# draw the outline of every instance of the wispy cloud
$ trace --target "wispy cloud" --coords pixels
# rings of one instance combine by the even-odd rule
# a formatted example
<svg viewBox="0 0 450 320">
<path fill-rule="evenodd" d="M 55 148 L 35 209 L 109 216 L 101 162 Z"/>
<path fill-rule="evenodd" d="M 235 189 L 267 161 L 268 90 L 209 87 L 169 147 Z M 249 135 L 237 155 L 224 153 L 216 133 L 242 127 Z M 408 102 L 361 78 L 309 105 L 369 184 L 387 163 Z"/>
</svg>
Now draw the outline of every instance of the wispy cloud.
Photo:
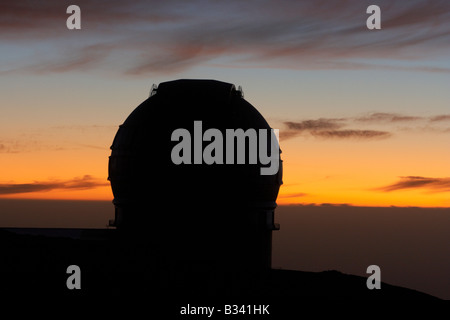
<svg viewBox="0 0 450 320">
<path fill-rule="evenodd" d="M 326 69 L 386 69 L 411 70 L 430 72 L 450 72 L 450 68 L 433 64 L 433 57 L 446 55 L 450 47 L 450 3 L 444 0 L 422 1 L 378 0 L 383 13 L 382 30 L 370 33 L 365 27 L 366 9 L 372 1 L 282 1 L 240 1 L 212 2 L 204 0 L 190 1 L 146 1 L 132 0 L 124 2 L 116 0 L 95 2 L 84 0 L 76 1 L 82 10 L 82 30 L 75 32 L 68 31 L 65 26 L 67 16 L 65 10 L 71 1 L 48 0 L 37 5 L 30 1 L 6 2 L 0 6 L 0 40 L 29 46 L 31 41 L 55 41 L 54 45 L 49 46 L 49 55 L 32 56 L 31 63 L 20 61 L 12 66 L 6 58 L 6 66 L 1 67 L 2 72 L 62 72 L 82 68 L 100 67 L 102 63 L 122 61 L 116 70 L 125 74 L 140 75 L 175 72 L 219 59 L 224 65 L 242 67 L 261 65 L 272 68 Z M 400 64 L 383 64 L 382 59 L 401 60 Z M 421 65 L 411 62 L 424 61 L 423 57 L 429 57 L 430 64 Z M 61 54 L 53 55 L 54 48 L 66 48 Z M 123 64 L 123 55 L 130 58 Z"/>
<path fill-rule="evenodd" d="M 320 131 L 312 131 L 311 134 L 318 137 L 325 138 L 336 138 L 345 139 L 349 138 L 360 139 L 379 139 L 391 137 L 392 133 L 386 131 L 368 130 L 322 130 Z"/>
<path fill-rule="evenodd" d="M 346 129 L 341 129 L 349 124 L 345 123 L 351 119 L 339 118 L 340 119 L 332 118 L 328 119 L 322 118 L 315 120 L 305 120 L 297 122 L 289 121 L 284 123 L 286 130 L 280 130 L 280 140 L 286 140 L 302 134 L 305 134 L 319 138 L 330 139 L 334 138 L 339 139 L 376 139 L 387 138 L 392 135 L 390 132 L 377 130 Z"/>
<path fill-rule="evenodd" d="M 17 40 L 21 40 L 25 38 L 37 37 L 44 39 L 67 35 L 66 20 L 69 15 L 65 12 L 69 5 L 74 4 L 73 1 L 63 0 L 46 0 L 48 1 L 38 3 L 31 1 L 5 2 L 0 4 L 0 34 L 2 37 L 15 36 L 20 36 Z M 162 23 L 174 20 L 177 16 L 176 11 L 168 10 L 170 5 L 155 2 L 149 3 L 137 0 L 129 0 L 125 2 L 118 0 L 108 0 L 107 4 L 103 1 L 76 0 L 76 4 L 81 8 L 82 22 L 82 27 L 89 29 L 97 33 L 102 32 L 107 32 L 111 29 L 120 28 L 127 25 L 138 25 L 142 23 Z"/>
<path fill-rule="evenodd" d="M 9 154 L 14 154 L 28 152 L 51 151 L 61 151 L 66 150 L 69 148 L 60 143 L 55 143 L 53 144 L 48 142 L 44 142 L 38 139 L 24 139 L 22 136 L 18 139 L 12 139 L 0 140 L 0 153 Z"/>
<path fill-rule="evenodd" d="M 65 125 L 39 128 L 37 129 L 20 131 L 15 138 L 7 137 L 0 137 L 0 153 L 18 153 L 48 151 L 61 151 L 74 150 L 82 148 L 88 148 L 92 149 L 105 150 L 109 148 L 111 138 L 118 129 L 118 125 Z M 97 139 L 101 137 L 106 141 L 104 145 L 96 145 L 88 143 L 94 134 Z"/>
<path fill-rule="evenodd" d="M 418 176 L 408 176 L 404 177 L 400 177 L 400 180 L 392 184 L 378 188 L 373 190 L 379 191 L 388 192 L 407 189 L 425 189 L 432 192 L 450 192 L 450 178 L 434 178 Z"/>
<path fill-rule="evenodd" d="M 67 125 L 53 126 L 48 129 L 53 130 L 58 130 L 59 132 L 68 131 L 75 131 L 83 133 L 85 132 L 92 131 L 100 132 L 101 131 L 109 132 L 118 130 L 118 126 L 116 125 L 101 125 L 93 124 L 91 125 Z"/>
<path fill-rule="evenodd" d="M 288 129 L 293 130 L 299 131 L 314 130 L 335 129 L 339 129 L 343 125 L 338 123 L 339 119 L 333 119 L 319 118 L 321 119 L 313 120 L 305 120 L 298 122 L 293 122 L 289 121 L 284 123 L 287 127 Z"/>
<path fill-rule="evenodd" d="M 438 124 L 450 121 L 450 115 L 440 115 L 427 117 L 396 113 L 378 112 L 375 112 L 353 117 L 311 119 L 296 121 L 283 121 L 285 128 L 280 131 L 280 140 L 287 140 L 302 135 L 328 139 L 332 138 L 343 139 L 382 139 L 391 137 L 396 132 L 413 132 L 424 133 L 445 134 L 450 132 L 450 128 Z M 388 131 L 384 126 L 390 126 Z M 379 129 L 382 125 L 383 130 Z"/>
<path fill-rule="evenodd" d="M 418 120 L 422 119 L 422 117 L 404 115 L 395 113 L 370 113 L 369 115 L 358 117 L 354 120 L 364 122 L 406 122 Z"/>
<path fill-rule="evenodd" d="M 70 180 L 60 181 L 35 181 L 31 183 L 19 184 L 14 183 L 4 184 L 0 184 L 0 195 L 5 195 L 18 194 L 38 192 L 46 192 L 54 190 L 81 190 L 92 189 L 97 187 L 110 185 L 109 183 L 100 180 L 93 177 L 89 175 L 86 175 L 81 178 L 77 177 Z"/>
<path fill-rule="evenodd" d="M 438 115 L 429 117 L 419 116 L 414 116 L 396 113 L 375 112 L 377 113 L 370 113 L 366 115 L 355 117 L 354 120 L 359 122 L 374 123 L 385 123 L 389 122 L 393 123 L 408 122 L 420 121 L 439 122 L 450 121 L 450 114 Z"/>
<path fill-rule="evenodd" d="M 333 131 L 340 128 L 345 125 L 341 123 L 342 119 L 321 118 L 317 119 L 304 120 L 296 122 L 292 121 L 287 121 L 283 123 L 286 127 L 286 130 L 280 130 L 280 139 L 285 140 L 305 133 L 314 135 L 318 136 L 320 132 L 325 131 Z"/>
<path fill-rule="evenodd" d="M 307 193 L 303 193 L 299 192 L 299 193 L 280 194 L 279 194 L 278 198 L 293 198 L 304 197 L 308 195 Z"/>
<path fill-rule="evenodd" d="M 450 121 L 450 115 L 440 115 L 436 116 L 432 117 L 431 116 L 430 121 L 435 122 L 446 121 Z"/>
<path fill-rule="evenodd" d="M 18 153 L 34 151 L 46 150 L 57 151 L 65 150 L 65 147 L 58 145 L 46 144 L 36 139 L 24 139 L 8 139 L 0 140 L 0 153 L 7 153 L 11 154 Z"/>
</svg>

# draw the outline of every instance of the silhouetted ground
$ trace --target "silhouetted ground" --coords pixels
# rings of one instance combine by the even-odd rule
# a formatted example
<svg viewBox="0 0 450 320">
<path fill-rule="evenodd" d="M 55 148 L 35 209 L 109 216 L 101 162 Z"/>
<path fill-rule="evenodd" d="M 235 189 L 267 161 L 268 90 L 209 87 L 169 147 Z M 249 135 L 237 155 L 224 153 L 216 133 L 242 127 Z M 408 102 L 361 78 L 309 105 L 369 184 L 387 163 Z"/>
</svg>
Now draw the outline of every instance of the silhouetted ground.
<svg viewBox="0 0 450 320">
<path fill-rule="evenodd" d="M 223 298 L 244 299 L 254 299 L 261 302 L 273 299 L 286 298 L 319 299 L 438 299 L 429 295 L 412 290 L 381 283 L 381 290 L 369 290 L 366 286 L 366 278 L 357 276 L 344 274 L 337 271 L 309 272 L 282 270 L 272 270 L 265 280 L 254 284 L 247 282 L 243 273 L 243 283 L 222 282 L 215 288 L 210 286 L 214 281 L 205 281 L 204 276 L 208 270 L 201 269 L 177 275 L 190 275 L 185 278 L 181 277 L 174 282 L 166 282 L 154 271 L 156 266 L 147 247 L 139 244 L 124 243 L 117 235 L 116 230 L 84 229 L 0 229 L 0 250 L 1 254 L 0 271 L 2 279 L 2 292 L 11 295 L 95 295 L 100 294 L 108 296 L 152 295 L 156 292 L 160 300 L 170 299 L 187 303 L 199 300 L 216 302 Z M 69 276 L 66 272 L 68 265 L 78 265 L 81 270 L 81 290 L 69 290 L 66 286 L 66 281 Z M 233 279 L 239 279 L 239 275 L 234 275 Z M 166 283 L 176 283 L 171 287 Z"/>
</svg>

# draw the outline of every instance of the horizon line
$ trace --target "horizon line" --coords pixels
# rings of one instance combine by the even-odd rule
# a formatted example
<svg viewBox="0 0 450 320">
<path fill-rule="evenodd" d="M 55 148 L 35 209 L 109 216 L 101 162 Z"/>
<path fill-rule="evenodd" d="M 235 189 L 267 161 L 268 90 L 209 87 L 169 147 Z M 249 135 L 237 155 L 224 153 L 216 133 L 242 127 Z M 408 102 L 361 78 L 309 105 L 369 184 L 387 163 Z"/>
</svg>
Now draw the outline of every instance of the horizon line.
<svg viewBox="0 0 450 320">
<path fill-rule="evenodd" d="M 339 207 L 346 208 L 344 207 L 369 208 L 413 208 L 436 209 L 450 209 L 450 206 L 418 206 L 412 205 L 408 206 L 390 205 L 357 205 L 345 203 L 328 203 L 289 203 L 277 204 L 277 207 L 296 207 L 294 206 L 303 207 Z M 108 202 L 112 203 L 113 200 L 95 199 L 64 199 L 32 198 L 6 198 L 0 197 L 0 201 L 4 200 L 23 201 L 45 201 L 52 202 L 50 201 L 61 202 Z"/>
</svg>

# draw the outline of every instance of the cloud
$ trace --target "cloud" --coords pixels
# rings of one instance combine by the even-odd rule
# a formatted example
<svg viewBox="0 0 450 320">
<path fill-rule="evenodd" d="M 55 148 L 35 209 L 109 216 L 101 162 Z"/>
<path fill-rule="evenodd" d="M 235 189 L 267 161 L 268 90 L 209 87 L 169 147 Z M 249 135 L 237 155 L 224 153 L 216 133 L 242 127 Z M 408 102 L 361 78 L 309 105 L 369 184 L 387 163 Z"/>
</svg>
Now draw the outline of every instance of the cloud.
<svg viewBox="0 0 450 320">
<path fill-rule="evenodd" d="M 94 67 L 109 56 L 113 49 L 113 45 L 105 44 L 96 44 L 94 45 L 86 46 L 74 52 L 68 52 L 64 54 L 64 58 L 55 60 L 57 61 L 49 61 L 46 63 L 42 63 L 30 66 L 29 68 L 32 72 L 37 74 L 44 73 L 56 73 L 69 72 L 73 70 L 77 70 L 82 71 Z"/>
<path fill-rule="evenodd" d="M 98 180 L 89 175 L 86 175 L 81 178 L 77 177 L 73 179 L 64 181 L 50 181 L 42 182 L 36 181 L 32 183 L 18 184 L 11 183 L 9 184 L 0 184 L 0 195 L 4 195 L 19 194 L 37 192 L 46 192 L 54 190 L 81 190 L 92 189 L 101 186 L 105 186 L 109 185 L 109 183 Z"/>
<path fill-rule="evenodd" d="M 39 143 L 35 140 L 22 141 L 16 140 L 0 140 L 0 153 L 17 153 L 31 150 L 39 148 Z"/>
<path fill-rule="evenodd" d="M 370 130 L 324 130 L 320 131 L 311 131 L 311 135 L 323 138 L 336 138 L 345 139 L 349 138 L 354 139 L 374 139 L 387 138 L 391 136 L 392 134 L 386 131 Z"/>
<path fill-rule="evenodd" d="M 421 134 L 425 133 L 438 134 L 445 134 L 450 133 L 450 129 L 448 126 L 447 128 L 443 127 L 426 125 L 426 126 L 405 127 L 399 127 L 398 130 L 401 131 L 412 133 L 416 133 Z"/>
<path fill-rule="evenodd" d="M 111 62 L 117 72 L 132 75 L 165 74 L 182 70 L 206 63 L 220 63 L 225 66 L 248 67 L 259 65 L 268 68 L 323 69 L 384 69 L 413 70 L 427 72 L 450 72 L 450 68 L 434 65 L 433 57 L 446 55 L 450 46 L 450 3 L 444 0 L 420 1 L 381 0 L 377 3 L 382 9 L 382 30 L 370 33 L 365 26 L 366 10 L 371 1 L 323 1 L 319 3 L 307 1 L 240 1 L 212 2 L 204 0 L 190 1 L 127 1 L 111 0 L 107 2 L 80 0 L 76 4 L 81 7 L 82 31 L 68 31 L 65 24 L 68 16 L 65 11 L 70 1 L 49 0 L 38 4 L 31 1 L 6 2 L 0 6 L 0 40 L 29 47 L 30 43 L 44 40 L 49 43 L 48 52 L 31 56 L 26 60 L 11 64 L 7 57 L 3 72 L 65 72 L 82 68 L 100 68 L 104 62 Z M 395 65 L 382 63 L 383 59 L 393 59 L 403 62 Z M 426 56 L 430 65 L 416 64 Z"/>
<path fill-rule="evenodd" d="M 280 130 L 279 133 L 279 137 L 280 141 L 285 141 L 289 139 L 293 138 L 299 135 L 300 133 L 300 132 L 293 130 Z M 0 147 L 0 151 L 1 153 L 1 149 Z"/>
<path fill-rule="evenodd" d="M 76 131 L 82 133 L 93 131 L 98 132 L 104 131 L 106 132 L 117 131 L 119 126 L 115 125 L 101 125 L 93 124 L 91 125 L 65 125 L 53 126 L 48 129 L 53 130 L 57 130 L 60 132 L 59 134 L 63 131 Z"/>
<path fill-rule="evenodd" d="M 334 129 L 340 128 L 342 125 L 337 123 L 338 119 L 331 119 L 319 118 L 321 119 L 313 120 L 306 120 L 298 122 L 284 122 L 285 125 L 290 129 L 298 131 L 311 130 Z"/>
<path fill-rule="evenodd" d="M 440 115 L 436 116 L 432 117 L 431 116 L 430 121 L 434 122 L 443 121 L 450 121 L 450 115 Z"/>
<path fill-rule="evenodd" d="M 292 193 L 288 194 L 280 194 L 279 193 L 278 198 L 294 198 L 307 196 L 309 194 L 303 193 Z"/>
<path fill-rule="evenodd" d="M 0 140 L 0 153 L 18 153 L 48 151 L 57 151 L 74 150 L 82 148 L 98 149 L 104 150 L 109 149 L 110 138 L 118 129 L 118 125 L 99 125 L 93 124 L 91 125 L 64 125 L 21 130 L 15 134 L 15 138 L 9 137 L 2 137 Z M 93 136 L 98 140 L 106 141 L 105 144 L 100 143 L 96 144 L 86 143 L 86 141 L 91 141 Z"/>
<path fill-rule="evenodd" d="M 407 176 L 405 177 L 400 177 L 400 181 L 394 183 L 386 186 L 374 189 L 374 190 L 388 192 L 407 189 L 420 189 L 418 188 L 427 189 L 433 192 L 450 192 L 450 178 L 434 178 L 418 176 Z"/>
<path fill-rule="evenodd" d="M 283 121 L 284 129 L 280 130 L 280 140 L 287 140 L 302 135 L 329 139 L 333 138 L 344 139 L 356 138 L 357 139 L 377 139 L 388 138 L 392 136 L 394 131 L 401 132 L 407 132 L 445 134 L 450 132 L 450 128 L 446 127 L 438 126 L 439 122 L 450 121 L 450 115 L 440 115 L 427 117 L 421 116 L 414 116 L 406 114 L 382 112 L 373 112 L 365 115 L 353 117 L 333 118 L 324 118 L 295 121 Z M 390 130 L 380 130 L 373 126 L 385 126 L 390 125 Z M 400 124 L 408 124 L 408 126 L 400 126 Z M 366 126 L 366 128 L 358 128 L 362 125 Z M 355 125 L 357 128 L 348 128 Z"/>
<path fill-rule="evenodd" d="M 405 122 L 419 120 L 424 118 L 415 116 L 410 116 L 394 113 L 372 113 L 368 115 L 356 118 L 355 120 L 357 121 L 364 122 L 379 122 L 383 123 L 388 122 Z"/>
<path fill-rule="evenodd" d="M 73 1 L 65 0 L 48 0 L 44 2 L 36 3 L 32 1 L 22 1 L 2 3 L 0 9 L 0 36 L 6 37 L 7 36 L 22 36 L 23 38 L 37 36 L 41 39 L 52 38 L 56 36 L 62 36 L 67 35 L 66 21 L 69 16 L 66 12 L 67 7 L 73 3 Z M 146 5 L 144 1 L 129 0 L 126 3 L 119 0 L 108 0 L 106 6 L 104 1 L 77 0 L 76 3 L 81 9 L 81 27 L 98 33 L 98 32 L 146 22 L 159 23 L 170 21 L 174 19 L 172 12 L 158 3 L 153 2 Z"/>
<path fill-rule="evenodd" d="M 392 133 L 386 131 L 353 129 L 340 129 L 348 125 L 347 122 L 351 121 L 351 118 L 322 118 L 315 120 L 305 120 L 296 122 L 288 121 L 282 123 L 286 126 L 286 130 L 280 130 L 280 140 L 286 140 L 302 134 L 307 134 L 315 137 L 329 139 L 335 138 L 336 139 L 378 139 L 391 137 Z"/>
<path fill-rule="evenodd" d="M 287 121 L 283 123 L 287 128 L 286 130 L 280 130 L 280 140 L 286 140 L 292 138 L 306 132 L 307 133 L 317 132 L 321 130 L 336 129 L 340 128 L 344 125 L 338 122 L 342 119 L 335 119 L 322 118 L 318 119 L 306 120 L 295 122 L 291 121 Z"/>
<path fill-rule="evenodd" d="M 84 148 L 100 150 L 108 150 L 111 149 L 107 146 L 102 146 L 87 144 L 82 144 L 81 143 L 77 144 L 77 145 Z"/>
<path fill-rule="evenodd" d="M 67 150 L 67 147 L 60 144 L 55 144 L 45 143 L 38 139 L 32 137 L 25 139 L 23 136 L 18 139 L 14 139 L 0 140 L 0 153 L 11 154 L 21 153 L 26 152 L 33 152 L 45 150 L 58 151 Z"/>
<path fill-rule="evenodd" d="M 450 121 L 450 114 L 438 115 L 429 117 L 417 116 L 413 116 L 404 114 L 394 113 L 378 112 L 370 113 L 366 115 L 357 117 L 353 119 L 346 119 L 349 120 L 353 120 L 358 122 L 373 123 L 396 123 L 405 122 L 424 121 L 426 120 L 430 122 L 439 122 Z"/>
</svg>

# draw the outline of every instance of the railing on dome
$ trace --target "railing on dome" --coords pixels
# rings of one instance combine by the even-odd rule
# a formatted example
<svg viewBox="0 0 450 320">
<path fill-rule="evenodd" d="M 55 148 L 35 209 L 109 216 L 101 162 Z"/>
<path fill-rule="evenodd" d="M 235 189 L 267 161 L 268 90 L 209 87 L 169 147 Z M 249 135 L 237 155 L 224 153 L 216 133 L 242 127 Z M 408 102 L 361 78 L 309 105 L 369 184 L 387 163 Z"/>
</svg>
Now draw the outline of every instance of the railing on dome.
<svg viewBox="0 0 450 320">
<path fill-rule="evenodd" d="M 150 97 L 156 94 L 157 93 L 158 85 L 154 84 L 152 84 L 152 88 L 151 86 L 149 97 Z"/>
<path fill-rule="evenodd" d="M 239 92 L 241 97 L 244 98 L 244 94 L 243 89 L 241 85 L 239 85 L 237 91 L 238 92 Z"/>
</svg>

